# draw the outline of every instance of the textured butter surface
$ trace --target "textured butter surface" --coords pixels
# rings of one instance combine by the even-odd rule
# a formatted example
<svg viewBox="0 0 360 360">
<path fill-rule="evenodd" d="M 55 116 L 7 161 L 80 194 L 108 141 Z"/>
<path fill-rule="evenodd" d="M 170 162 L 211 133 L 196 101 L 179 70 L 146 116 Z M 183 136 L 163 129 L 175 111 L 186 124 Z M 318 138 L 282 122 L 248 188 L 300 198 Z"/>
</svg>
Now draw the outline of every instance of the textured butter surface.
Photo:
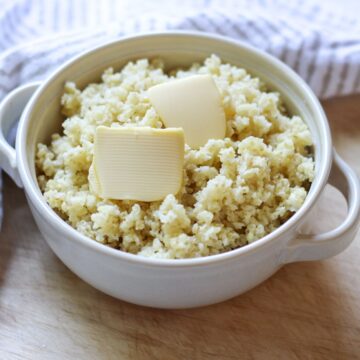
<svg viewBox="0 0 360 360">
<path fill-rule="evenodd" d="M 150 88 L 148 92 L 150 100 L 156 110 L 159 114 L 166 127 L 183 127 L 185 134 L 185 140 L 188 145 L 193 148 L 198 148 L 206 144 L 209 139 L 221 139 L 225 137 L 226 127 L 226 121 L 224 112 L 221 101 L 221 96 L 211 75 L 195 75 L 185 78 L 163 83 Z"/>
<path fill-rule="evenodd" d="M 156 129 L 144 127 L 113 128 L 101 126 L 96 129 L 94 151 L 94 157 L 92 167 L 89 172 L 89 181 L 92 190 L 104 198 L 123 200 L 154 201 L 163 199 L 169 194 L 176 194 L 180 189 L 182 183 L 184 151 L 184 131 L 178 128 Z"/>
</svg>

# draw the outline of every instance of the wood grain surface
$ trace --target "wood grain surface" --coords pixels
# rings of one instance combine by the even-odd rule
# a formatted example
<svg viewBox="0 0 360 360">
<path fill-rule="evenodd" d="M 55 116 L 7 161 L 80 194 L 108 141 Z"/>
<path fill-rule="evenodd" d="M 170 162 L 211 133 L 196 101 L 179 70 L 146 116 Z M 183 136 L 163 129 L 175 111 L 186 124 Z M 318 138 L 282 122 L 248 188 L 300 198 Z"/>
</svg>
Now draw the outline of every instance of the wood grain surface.
<svg viewBox="0 0 360 360">
<path fill-rule="evenodd" d="M 323 261 L 291 264 L 284 267 L 269 280 L 244 295 L 214 306 L 190 310 L 164 311 L 132 305 L 107 296 L 94 289 L 75 276 L 56 258 L 39 233 L 30 213 L 23 193 L 5 176 L 4 193 L 5 214 L 0 239 L 0 359 L 158 359 L 360 359 L 360 234 L 346 251 L 331 259 Z M 332 128 L 334 142 L 339 153 L 360 173 L 360 95 L 326 101 L 324 105 Z M 341 221 L 346 209 L 345 202 L 336 190 L 330 189 L 322 203 L 321 218 L 316 225 L 318 231 L 331 228 Z"/>
</svg>

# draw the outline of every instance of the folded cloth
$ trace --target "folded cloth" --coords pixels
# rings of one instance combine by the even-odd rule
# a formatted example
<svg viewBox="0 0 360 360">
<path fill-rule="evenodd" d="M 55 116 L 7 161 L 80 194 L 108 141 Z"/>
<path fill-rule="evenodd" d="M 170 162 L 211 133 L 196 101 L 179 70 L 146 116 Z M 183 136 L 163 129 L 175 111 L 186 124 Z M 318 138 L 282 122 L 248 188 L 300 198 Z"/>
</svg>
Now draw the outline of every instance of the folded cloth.
<svg viewBox="0 0 360 360">
<path fill-rule="evenodd" d="M 142 0 L 52 0 L 0 0 L 0 100 L 12 89 L 21 84 L 33 80 L 43 79 L 57 67 L 68 59 L 80 52 L 97 45 L 127 35 L 143 32 L 180 29 L 215 33 L 244 41 L 277 57 L 294 69 L 312 88 L 319 97 L 323 98 L 360 92 L 360 22 L 357 15 L 360 9 L 358 0 L 343 0 L 339 5 L 337 1 L 307 0 L 184 0 L 180 2 L 173 0 L 159 0 L 146 2 Z"/>
</svg>

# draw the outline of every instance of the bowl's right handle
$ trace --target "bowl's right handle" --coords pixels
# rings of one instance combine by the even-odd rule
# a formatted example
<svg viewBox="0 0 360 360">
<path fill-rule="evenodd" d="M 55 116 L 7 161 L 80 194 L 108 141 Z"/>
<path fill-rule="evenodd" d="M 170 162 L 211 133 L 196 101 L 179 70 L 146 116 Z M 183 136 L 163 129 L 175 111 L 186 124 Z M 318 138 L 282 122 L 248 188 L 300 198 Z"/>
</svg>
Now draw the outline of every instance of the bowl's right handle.
<svg viewBox="0 0 360 360">
<path fill-rule="evenodd" d="M 16 165 L 16 152 L 6 139 L 10 129 L 19 119 L 26 105 L 33 94 L 40 84 L 39 82 L 32 82 L 19 87 L 12 91 L 4 98 L 0 104 L 0 166 L 13 180 L 19 187 L 22 187 L 22 183 Z"/>
<path fill-rule="evenodd" d="M 348 210 L 347 215 L 343 223 L 333 230 L 325 233 L 314 235 L 309 235 L 299 234 L 295 241 L 290 242 L 287 247 L 281 255 L 280 262 L 284 264 L 299 261 L 306 261 L 326 259 L 339 253 L 345 249 L 350 244 L 354 238 L 360 222 L 360 187 L 359 178 L 351 167 L 334 151 L 333 164 L 329 179 L 329 183 L 341 191 L 347 201 Z"/>
</svg>

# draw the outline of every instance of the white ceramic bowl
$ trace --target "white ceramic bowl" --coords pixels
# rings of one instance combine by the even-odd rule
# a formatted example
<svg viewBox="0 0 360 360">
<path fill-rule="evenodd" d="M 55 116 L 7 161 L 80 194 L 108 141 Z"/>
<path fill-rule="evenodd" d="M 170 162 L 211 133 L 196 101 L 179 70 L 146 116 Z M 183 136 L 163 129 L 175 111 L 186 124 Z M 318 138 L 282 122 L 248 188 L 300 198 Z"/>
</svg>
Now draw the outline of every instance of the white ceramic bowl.
<svg viewBox="0 0 360 360">
<path fill-rule="evenodd" d="M 322 259 L 335 255 L 347 247 L 354 237 L 359 223 L 359 181 L 355 173 L 335 154 L 326 117 L 317 99 L 307 85 L 288 67 L 274 58 L 245 44 L 217 36 L 197 33 L 174 32 L 142 35 L 123 39 L 97 48 L 75 58 L 57 70 L 51 77 L 41 84 L 31 84 L 20 87 L 8 95 L 0 106 L 0 164 L 19 186 L 23 187 L 36 223 L 47 242 L 60 259 L 77 275 L 96 288 L 115 297 L 137 304 L 162 308 L 181 308 L 201 306 L 218 302 L 238 295 L 262 282 L 286 263 L 297 261 Z M 49 142 L 50 135 L 61 128 L 60 100 L 65 80 L 73 80 L 81 87 L 98 80 L 103 70 L 110 66 L 119 69 L 130 60 L 145 57 L 161 56 L 170 67 L 189 65 L 195 61 L 201 60 L 212 53 L 216 53 L 225 61 L 245 68 L 263 79 L 272 87 L 281 92 L 290 110 L 301 115 L 311 129 L 315 145 L 316 176 L 305 202 L 299 211 L 276 231 L 253 243 L 230 252 L 203 258 L 176 260 L 161 260 L 145 258 L 115 250 L 100 244 L 79 233 L 60 218 L 46 203 L 37 184 L 34 162 L 35 145 L 39 142 Z M 347 197 L 348 213 L 343 223 L 336 229 L 320 235 L 301 235 L 301 227 L 309 217 L 328 181 L 335 186 Z M 8 144 L 3 136 L 20 116 L 15 150 Z"/>
</svg>

